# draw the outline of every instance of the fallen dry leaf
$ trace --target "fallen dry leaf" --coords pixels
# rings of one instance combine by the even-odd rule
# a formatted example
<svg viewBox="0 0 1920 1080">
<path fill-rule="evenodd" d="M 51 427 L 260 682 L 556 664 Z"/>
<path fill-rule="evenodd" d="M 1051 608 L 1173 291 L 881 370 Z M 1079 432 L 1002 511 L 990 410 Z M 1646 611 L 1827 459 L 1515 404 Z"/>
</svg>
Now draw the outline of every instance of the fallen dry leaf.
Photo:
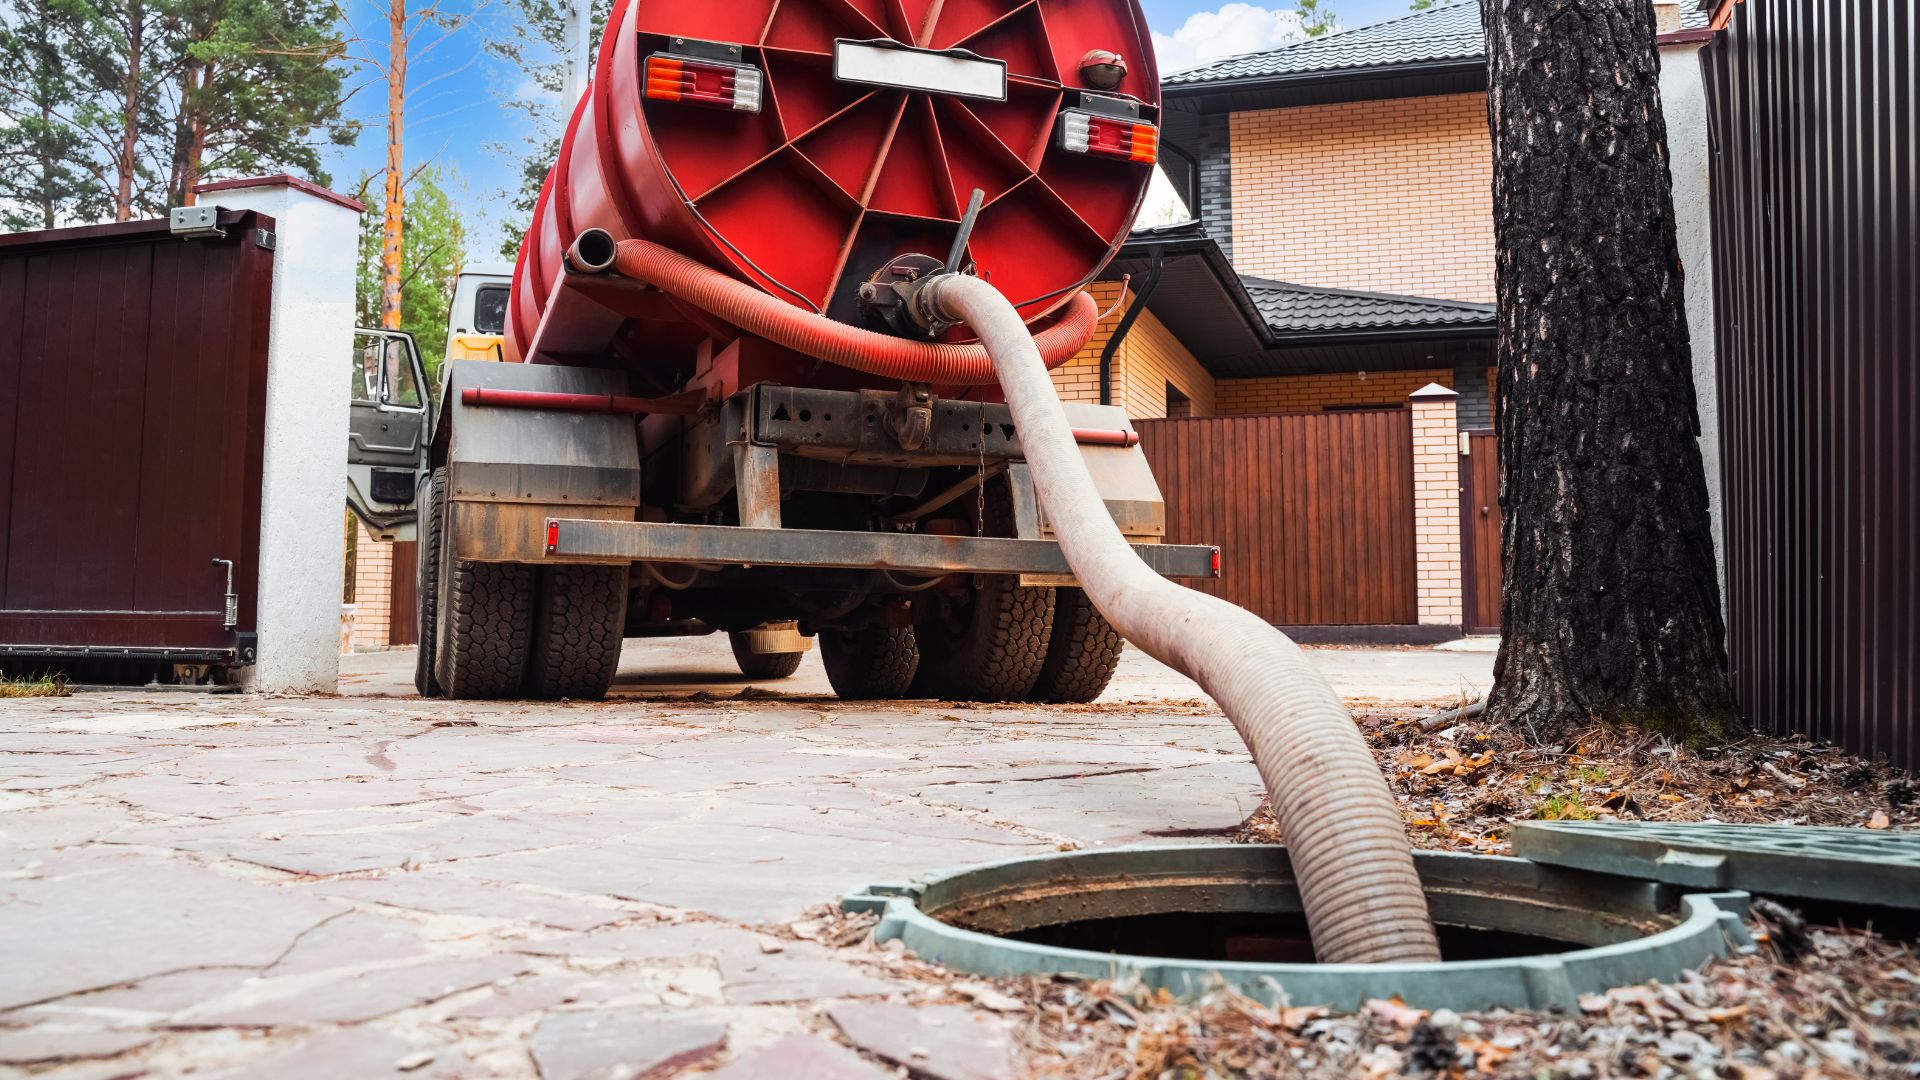
<svg viewBox="0 0 1920 1080">
<path fill-rule="evenodd" d="M 1388 1000 L 1373 999 L 1366 1003 L 1365 1010 L 1370 1014 L 1402 1030 L 1411 1030 L 1429 1015 L 1426 1011 L 1411 1008 L 1396 998 Z"/>
</svg>

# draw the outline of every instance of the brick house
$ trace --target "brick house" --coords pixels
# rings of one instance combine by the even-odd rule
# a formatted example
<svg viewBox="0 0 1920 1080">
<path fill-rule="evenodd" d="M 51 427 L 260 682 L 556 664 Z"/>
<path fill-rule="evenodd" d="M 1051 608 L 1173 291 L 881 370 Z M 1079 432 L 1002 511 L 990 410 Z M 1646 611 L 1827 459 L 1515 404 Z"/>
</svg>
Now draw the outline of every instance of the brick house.
<svg viewBox="0 0 1920 1080">
<path fill-rule="evenodd" d="M 1163 81 L 1162 165 L 1197 221 L 1135 233 L 1115 261 L 1098 295 L 1112 304 L 1127 279 L 1126 302 L 1085 351 L 1055 375 L 1064 397 L 1122 404 L 1134 418 L 1330 413 L 1369 408 L 1411 410 L 1418 623 L 1489 630 L 1497 603 L 1497 512 L 1484 469 L 1476 492 L 1460 454 L 1493 424 L 1494 246 L 1484 47 L 1478 4 L 1470 0 L 1173 74 Z M 1700 367 L 1712 370 L 1709 262 L 1705 236 L 1706 159 L 1694 52 L 1708 36 L 1706 14 L 1661 2 L 1663 76 L 1687 269 L 1707 286 L 1688 294 Z"/>
<path fill-rule="evenodd" d="M 1063 399 L 1121 404 L 1135 420 L 1404 411 L 1412 468 L 1393 477 L 1405 499 L 1400 521 L 1331 517 L 1328 531 L 1376 526 L 1404 531 L 1407 602 L 1397 615 L 1380 616 L 1378 605 L 1300 607 L 1286 602 L 1289 592 L 1362 589 L 1375 563 L 1342 567 L 1332 554 L 1297 578 L 1226 594 L 1284 626 L 1371 623 L 1430 628 L 1435 636 L 1491 628 L 1498 592 L 1497 517 L 1488 469 L 1463 468 L 1462 448 L 1493 444 L 1467 435 L 1492 428 L 1494 255 L 1483 36 L 1477 2 L 1465 1 L 1167 76 L 1160 162 L 1197 220 L 1135 233 L 1091 292 L 1111 314 L 1084 350 L 1054 373 Z M 1704 110 L 1693 53 L 1710 35 L 1705 14 L 1664 1 L 1663 74 L 1698 369 L 1712 371 L 1710 282 L 1706 235 Z M 361 647 L 382 645 L 391 598 L 377 586 L 366 591 L 354 638 Z M 1223 543 L 1235 574 L 1234 523 L 1214 517 L 1183 541 Z M 1710 387 L 1702 385 L 1704 440 L 1712 474 L 1718 457 Z M 1203 497 L 1163 475 L 1171 504 Z M 1240 552 L 1239 566 L 1264 561 L 1270 553 Z"/>
</svg>

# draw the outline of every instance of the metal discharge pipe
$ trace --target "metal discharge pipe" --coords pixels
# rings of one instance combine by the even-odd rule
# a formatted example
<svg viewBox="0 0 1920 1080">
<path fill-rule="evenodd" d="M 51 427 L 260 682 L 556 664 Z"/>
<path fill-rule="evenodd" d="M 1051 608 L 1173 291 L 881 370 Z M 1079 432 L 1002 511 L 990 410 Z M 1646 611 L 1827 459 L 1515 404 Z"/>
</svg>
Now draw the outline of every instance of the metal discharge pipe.
<svg viewBox="0 0 1920 1080">
<path fill-rule="evenodd" d="M 955 274 L 928 283 L 928 308 L 971 327 L 992 358 L 1042 505 L 1081 587 L 1126 640 L 1192 678 L 1219 703 L 1246 742 L 1272 800 L 1297 878 L 1317 957 L 1328 963 L 1421 962 L 1441 959 L 1400 813 L 1382 775 L 1345 707 L 1292 641 L 1249 611 L 1159 577 L 1130 550 L 1097 494 L 1047 372 L 1018 313 L 996 288 L 980 279 Z"/>
<path fill-rule="evenodd" d="M 1127 640 L 1197 681 L 1222 707 L 1248 746 L 1271 797 L 1301 893 L 1317 957 L 1328 963 L 1429 962 L 1441 959 L 1400 813 L 1351 715 L 1293 642 L 1256 616 L 1230 603 L 1175 585 L 1143 564 L 1115 527 L 1085 466 L 1048 374 L 1047 357 L 1073 354 L 1091 333 L 1095 304 L 1082 292 L 1063 321 L 1035 337 L 1000 291 L 980 279 L 952 273 L 928 282 L 922 297 L 942 317 L 967 324 L 981 340 L 970 346 L 932 345 L 883 335 L 811 314 L 656 245 L 631 239 L 619 243 L 613 268 L 774 342 L 857 370 L 912 381 L 949 384 L 998 382 L 1011 409 L 1040 500 L 1081 587 Z M 990 370 L 977 371 L 975 358 L 990 359 Z"/>
</svg>

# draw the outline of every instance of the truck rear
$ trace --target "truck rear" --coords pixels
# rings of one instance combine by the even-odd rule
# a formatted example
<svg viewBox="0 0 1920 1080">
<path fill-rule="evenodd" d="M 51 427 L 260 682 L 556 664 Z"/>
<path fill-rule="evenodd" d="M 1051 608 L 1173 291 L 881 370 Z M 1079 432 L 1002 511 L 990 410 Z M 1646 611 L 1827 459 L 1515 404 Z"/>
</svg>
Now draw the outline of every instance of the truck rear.
<svg viewBox="0 0 1920 1080">
<path fill-rule="evenodd" d="M 984 279 L 1012 300 L 1050 364 L 1085 349 L 1100 316 L 1084 290 L 1126 238 L 1157 156 L 1158 84 L 1146 27 L 1134 0 L 625 0 L 613 9 L 591 87 L 577 106 L 512 273 L 497 339 L 485 340 L 479 282 L 461 351 L 501 359 L 450 359 L 422 478 L 419 691 L 453 697 L 599 697 L 610 687 L 624 638 L 726 632 L 746 676 L 790 675 L 815 642 L 840 696 L 1084 702 L 1108 685 L 1122 640 L 1078 588 L 1035 495 L 1018 431 L 977 342 L 917 302 L 922 283 L 955 270 Z M 1165 545 L 1162 499 L 1122 409 L 1069 404 L 1076 440 L 1109 513 L 1155 571 L 1193 578 L 1218 573 L 1215 548 Z"/>
</svg>

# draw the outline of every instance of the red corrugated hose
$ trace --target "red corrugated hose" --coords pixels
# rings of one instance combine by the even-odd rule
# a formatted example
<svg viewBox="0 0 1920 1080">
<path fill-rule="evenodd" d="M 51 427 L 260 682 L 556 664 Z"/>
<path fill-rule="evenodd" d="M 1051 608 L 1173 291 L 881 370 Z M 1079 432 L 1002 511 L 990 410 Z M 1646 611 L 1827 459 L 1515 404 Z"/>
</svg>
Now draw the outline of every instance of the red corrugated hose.
<svg viewBox="0 0 1920 1080">
<path fill-rule="evenodd" d="M 618 242 L 611 267 L 622 275 L 655 286 L 670 295 L 724 319 L 750 333 L 803 354 L 885 378 L 942 385 L 991 385 L 998 381 L 991 358 L 981 343 L 945 344 L 912 341 L 844 324 L 802 309 L 667 248 L 642 240 L 631 239 Z M 1098 305 L 1086 292 L 1079 292 L 1051 324 L 1029 338 L 1048 369 L 1059 366 L 1078 353 L 1091 338 L 1098 320 Z"/>
</svg>

